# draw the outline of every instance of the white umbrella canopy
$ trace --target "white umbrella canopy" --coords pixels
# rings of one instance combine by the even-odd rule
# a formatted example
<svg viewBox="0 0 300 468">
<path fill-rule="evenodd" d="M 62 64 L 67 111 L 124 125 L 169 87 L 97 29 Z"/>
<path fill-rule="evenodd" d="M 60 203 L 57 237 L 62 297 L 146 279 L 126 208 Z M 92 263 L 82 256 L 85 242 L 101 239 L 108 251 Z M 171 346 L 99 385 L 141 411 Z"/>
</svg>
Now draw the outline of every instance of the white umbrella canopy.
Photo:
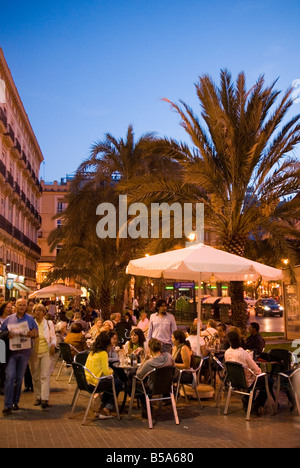
<svg viewBox="0 0 300 468">
<path fill-rule="evenodd" d="M 283 275 L 281 270 L 235 255 L 214 248 L 203 244 L 196 244 L 189 247 L 171 251 L 130 261 L 126 269 L 127 274 L 157 278 L 162 276 L 167 279 L 188 280 L 198 282 L 199 287 L 198 292 L 198 303 L 197 307 L 198 323 L 198 338 L 200 334 L 201 306 L 202 300 L 201 286 L 201 282 L 210 282 L 213 276 L 215 281 L 255 281 L 261 277 L 264 281 L 278 280 L 282 279 Z M 198 355 L 200 350 L 198 342 Z"/>
<path fill-rule="evenodd" d="M 209 282 L 213 276 L 216 281 L 254 281 L 261 277 L 265 281 L 278 280 L 282 278 L 282 271 L 278 269 L 235 255 L 214 248 L 203 244 L 196 244 L 188 247 L 130 261 L 127 267 L 126 272 L 133 275 L 157 278 L 163 276 L 167 279 L 198 281 L 201 273 L 201 281 Z"/>
<path fill-rule="evenodd" d="M 64 285 L 60 284 L 56 284 L 49 286 L 36 291 L 29 295 L 29 299 L 36 298 L 49 298 L 54 297 L 82 295 L 82 290 L 80 289 L 68 287 Z"/>
</svg>

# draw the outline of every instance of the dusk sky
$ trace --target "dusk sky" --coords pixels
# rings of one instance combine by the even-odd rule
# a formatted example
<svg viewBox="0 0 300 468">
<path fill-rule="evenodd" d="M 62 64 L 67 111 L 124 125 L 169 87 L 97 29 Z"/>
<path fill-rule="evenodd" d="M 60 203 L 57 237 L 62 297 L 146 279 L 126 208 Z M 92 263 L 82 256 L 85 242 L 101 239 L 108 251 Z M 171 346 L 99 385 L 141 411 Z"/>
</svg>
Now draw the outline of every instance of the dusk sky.
<svg viewBox="0 0 300 468">
<path fill-rule="evenodd" d="M 209 1 L 195 0 L 56 0 L 30 1 L 1 0 L 0 44 L 46 161 L 41 167 L 40 176 L 47 181 L 57 180 L 75 171 L 80 163 L 89 156 L 91 144 L 104 138 L 105 133 L 112 133 L 116 138 L 125 137 L 128 125 L 132 123 L 137 139 L 148 131 L 190 143 L 179 123 L 179 118 L 161 98 L 165 97 L 177 103 L 181 98 L 199 114 L 200 110 L 196 96 L 194 85 L 200 75 L 210 74 L 218 84 L 220 69 L 228 68 L 235 79 L 242 69 L 246 74 L 248 87 L 252 86 L 260 75 L 264 74 L 268 85 L 278 78 L 277 89 L 286 90 L 295 79 L 300 79 L 300 0 L 213 0 Z M 292 105 L 291 115 L 300 113 L 300 103 Z"/>
</svg>

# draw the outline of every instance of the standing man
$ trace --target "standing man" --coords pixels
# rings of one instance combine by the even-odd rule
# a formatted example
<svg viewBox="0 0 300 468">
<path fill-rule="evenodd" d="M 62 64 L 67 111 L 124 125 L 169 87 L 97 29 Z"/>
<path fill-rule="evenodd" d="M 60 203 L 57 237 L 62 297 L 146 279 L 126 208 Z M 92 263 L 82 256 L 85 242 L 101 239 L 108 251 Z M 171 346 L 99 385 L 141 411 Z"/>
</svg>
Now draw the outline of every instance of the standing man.
<svg viewBox="0 0 300 468">
<path fill-rule="evenodd" d="M 165 300 L 161 299 L 156 302 L 156 311 L 158 312 L 153 313 L 150 317 L 149 329 L 148 334 L 148 340 L 155 338 L 161 342 L 162 346 L 162 352 L 167 352 L 172 354 L 172 336 L 174 331 L 177 330 L 177 327 L 175 319 L 173 315 L 167 312 L 167 305 Z"/>
<path fill-rule="evenodd" d="M 5 407 L 2 415 L 7 416 L 11 414 L 12 410 L 17 411 L 19 408 L 18 404 L 20 399 L 22 383 L 31 352 L 32 344 L 32 340 L 38 336 L 38 327 L 33 317 L 27 314 L 27 301 L 24 299 L 18 299 L 16 302 L 16 312 L 7 318 L 2 325 L 1 332 L 9 332 L 9 354 L 6 369 L 5 398 Z"/>
<path fill-rule="evenodd" d="M 133 313 L 137 320 L 138 322 L 139 318 L 139 297 L 137 297 L 133 299 L 133 302 L 132 307 Z"/>
</svg>

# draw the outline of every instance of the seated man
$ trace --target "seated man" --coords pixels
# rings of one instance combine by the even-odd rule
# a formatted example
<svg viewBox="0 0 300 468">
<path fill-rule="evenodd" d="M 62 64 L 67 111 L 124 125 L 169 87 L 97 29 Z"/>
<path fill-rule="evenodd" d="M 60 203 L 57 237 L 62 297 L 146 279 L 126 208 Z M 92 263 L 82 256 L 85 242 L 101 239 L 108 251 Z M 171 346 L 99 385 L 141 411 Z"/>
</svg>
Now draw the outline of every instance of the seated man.
<svg viewBox="0 0 300 468">
<path fill-rule="evenodd" d="M 260 331 L 260 327 L 258 323 L 254 322 L 250 324 L 249 329 L 250 336 L 247 338 L 245 343 L 246 349 L 250 350 L 254 352 L 254 357 L 259 357 L 259 356 L 263 351 L 265 347 L 265 341 L 259 332 Z"/>
</svg>

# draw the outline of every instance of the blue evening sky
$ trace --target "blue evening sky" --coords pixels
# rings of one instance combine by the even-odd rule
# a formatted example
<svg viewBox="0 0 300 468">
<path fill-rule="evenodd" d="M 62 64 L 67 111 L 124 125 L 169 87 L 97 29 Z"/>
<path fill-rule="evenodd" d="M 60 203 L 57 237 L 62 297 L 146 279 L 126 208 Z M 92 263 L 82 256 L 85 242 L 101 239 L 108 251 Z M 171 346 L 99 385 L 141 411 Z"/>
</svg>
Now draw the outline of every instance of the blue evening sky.
<svg viewBox="0 0 300 468">
<path fill-rule="evenodd" d="M 116 138 L 125 137 L 128 125 L 132 124 L 137 138 L 147 131 L 189 142 L 179 123 L 179 118 L 161 98 L 165 97 L 177 103 L 180 98 L 198 112 L 199 108 L 194 86 L 200 75 L 208 73 L 218 82 L 220 69 L 228 68 L 235 79 L 239 71 L 245 71 L 248 85 L 253 85 L 260 74 L 264 74 L 268 85 L 278 77 L 277 89 L 286 90 L 295 79 L 300 79 L 300 4 L 299 0 L 87 0 L 8 0 L 1 0 L 0 15 L 0 43 L 44 156 L 45 164 L 41 166 L 40 176 L 47 181 L 57 180 L 76 170 L 81 161 L 88 157 L 92 143 L 103 138 L 105 133 L 112 133 Z M 300 112 L 300 103 L 293 106 L 292 116 Z"/>
</svg>

